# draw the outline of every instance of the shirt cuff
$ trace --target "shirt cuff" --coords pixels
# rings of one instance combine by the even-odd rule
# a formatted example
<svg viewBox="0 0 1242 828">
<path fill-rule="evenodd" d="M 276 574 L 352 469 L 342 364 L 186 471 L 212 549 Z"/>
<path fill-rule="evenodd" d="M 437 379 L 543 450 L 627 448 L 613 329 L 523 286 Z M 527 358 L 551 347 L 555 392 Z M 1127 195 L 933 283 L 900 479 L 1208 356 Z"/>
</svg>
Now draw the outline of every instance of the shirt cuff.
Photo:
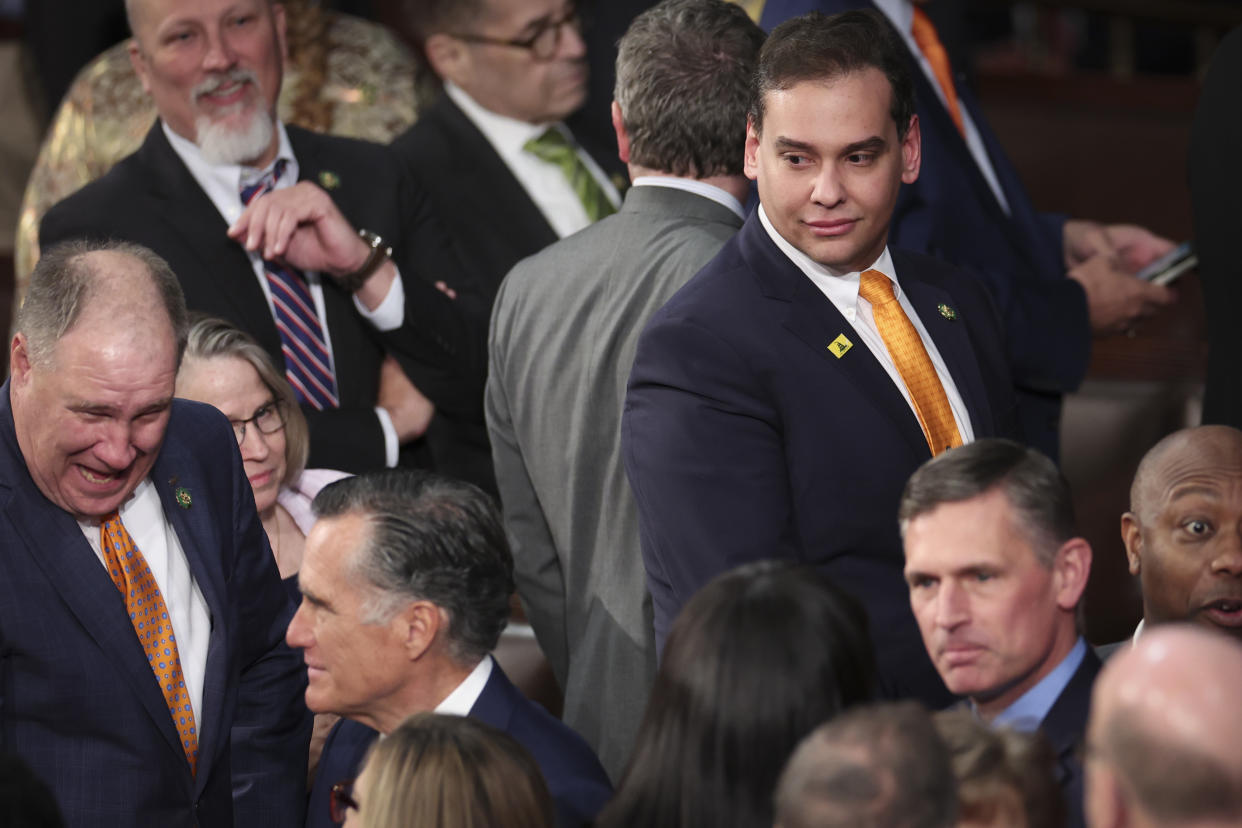
<svg viewBox="0 0 1242 828">
<path fill-rule="evenodd" d="M 398 267 L 395 278 L 385 298 L 374 311 L 368 310 L 354 294 L 353 299 L 354 305 L 361 315 L 377 329 L 382 332 L 392 331 L 402 326 L 404 319 L 404 307 L 405 299 L 403 282 Z"/>
<path fill-rule="evenodd" d="M 388 412 L 380 407 L 375 407 L 375 412 L 380 424 L 385 439 L 385 459 L 386 467 L 391 468 L 396 467 L 399 457 L 399 447 L 398 437 Z"/>
</svg>

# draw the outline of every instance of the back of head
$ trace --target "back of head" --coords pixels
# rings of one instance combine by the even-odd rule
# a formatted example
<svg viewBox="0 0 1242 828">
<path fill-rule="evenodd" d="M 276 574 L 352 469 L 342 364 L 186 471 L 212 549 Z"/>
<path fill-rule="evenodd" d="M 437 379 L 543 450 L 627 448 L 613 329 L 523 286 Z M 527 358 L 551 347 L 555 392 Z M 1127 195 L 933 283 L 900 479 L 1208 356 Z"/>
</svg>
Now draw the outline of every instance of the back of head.
<svg viewBox="0 0 1242 828">
<path fill-rule="evenodd" d="M 510 596 L 514 590 L 513 562 L 497 509 L 490 496 L 471 484 L 419 470 L 389 470 L 339 480 L 322 489 L 312 504 L 318 518 L 329 518 L 354 513 L 366 515 L 371 529 L 368 547 L 354 558 L 354 575 L 377 590 L 377 603 L 370 608 L 370 621 L 379 622 L 413 600 L 428 600 L 449 614 L 448 654 L 463 666 L 473 665 L 495 647 L 508 618 Z"/>
<path fill-rule="evenodd" d="M 1117 809 L 1137 815 L 1136 824 L 1169 825 L 1242 825 L 1242 717 L 1238 716 L 1236 687 L 1242 684 L 1242 646 L 1229 637 L 1188 624 L 1170 623 L 1145 632 L 1134 645 L 1111 658 L 1095 683 L 1088 731 L 1087 810 L 1093 824 L 1105 824 Z"/>
<path fill-rule="evenodd" d="M 645 168 L 682 177 L 701 178 L 725 175 L 742 175 L 746 115 L 750 102 L 750 86 L 764 34 L 737 4 L 720 0 L 667 0 L 637 16 L 618 44 L 615 96 L 630 143 L 630 162 Z"/>
<path fill-rule="evenodd" d="M 762 131 L 765 97 L 771 92 L 788 89 L 802 82 L 830 82 L 842 76 L 872 68 L 885 74 L 893 91 L 890 112 L 896 125 L 899 138 L 904 138 L 914 112 L 913 86 L 907 63 L 908 57 L 899 35 L 883 15 L 875 9 L 864 9 L 828 16 L 815 12 L 788 20 L 773 29 L 761 51 L 753 90 L 750 117 L 758 133 Z"/>
<path fill-rule="evenodd" d="M 866 705 L 849 711 L 819 727 L 798 746 L 781 775 L 776 794 L 776 825 L 780 828 L 951 828 L 956 816 L 956 791 L 945 748 L 927 712 L 913 701 Z"/>
<path fill-rule="evenodd" d="M 1056 828 L 1065 824 L 1065 808 L 1055 774 L 1055 755 L 1046 738 L 1040 732 L 1024 733 L 1005 727 L 992 727 L 966 708 L 934 713 L 934 723 L 949 752 L 958 792 L 959 819 L 972 825 L 1002 828 Z"/>
<path fill-rule="evenodd" d="M 88 309 L 117 328 L 127 327 L 135 334 L 146 334 L 166 321 L 174 339 L 178 360 L 185 347 L 188 325 L 188 316 L 182 291 L 168 264 L 148 248 L 128 242 L 102 242 L 78 240 L 55 245 L 43 253 L 31 276 L 25 299 L 17 312 L 15 330 L 25 338 L 32 364 L 45 364 L 52 354 L 58 341 L 79 322 Z"/>
<path fill-rule="evenodd" d="M 429 713 L 416 714 L 371 748 L 364 766 L 367 783 L 365 795 L 361 797 L 359 814 L 363 828 L 402 828 L 413 825 L 422 828 L 552 828 L 554 817 L 552 801 L 540 769 L 528 752 L 509 735 L 472 718 Z"/>
<path fill-rule="evenodd" d="M 899 508 L 898 518 L 903 534 L 910 522 L 943 504 L 967 501 L 1000 487 L 1045 566 L 1050 566 L 1057 548 L 1075 535 L 1075 519 L 1072 497 L 1068 483 L 1052 461 L 1039 452 L 1009 440 L 990 438 L 975 441 L 943 453 L 923 464 L 909 479 L 904 489 Z"/>
<path fill-rule="evenodd" d="M 872 698 L 875 666 L 864 613 L 854 600 L 812 570 L 761 561 L 718 576 L 689 600 L 674 622 L 629 766 L 616 797 L 599 818 L 598 826 L 658 825 L 669 826 L 754 826 L 771 824 L 771 796 L 781 764 L 805 734 L 846 707 Z"/>
</svg>

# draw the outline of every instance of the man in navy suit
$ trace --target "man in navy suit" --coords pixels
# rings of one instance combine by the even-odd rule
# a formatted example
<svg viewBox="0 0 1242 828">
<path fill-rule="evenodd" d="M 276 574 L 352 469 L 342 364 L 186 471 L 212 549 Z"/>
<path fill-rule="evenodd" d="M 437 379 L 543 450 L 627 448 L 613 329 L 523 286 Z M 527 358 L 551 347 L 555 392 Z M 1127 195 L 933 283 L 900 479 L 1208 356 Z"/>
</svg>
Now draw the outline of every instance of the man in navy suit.
<svg viewBox="0 0 1242 828">
<path fill-rule="evenodd" d="M 0 752 L 17 752 L 51 788 L 70 826 L 297 826 L 303 810 L 309 716 L 301 697 L 306 682 L 296 656 L 280 638 L 293 609 L 281 587 L 229 424 L 215 409 L 173 399 L 174 379 L 186 337 L 186 309 L 176 279 L 162 259 L 135 244 L 76 244 L 50 249 L 34 272 L 11 347 L 12 376 L 0 397 Z M 143 611 L 129 594 L 161 608 L 158 621 L 139 621 Z M 123 567 L 110 539 L 123 536 L 134 545 Z M 162 654 L 143 643 L 153 625 L 164 643 Z M 169 664 L 182 675 L 174 684 L 156 678 Z"/>
<path fill-rule="evenodd" d="M 971 271 L 992 292 L 1007 330 L 1006 342 L 1019 405 L 1018 414 L 1024 441 L 1056 459 L 1059 452 L 1059 425 L 1062 395 L 1077 389 L 1087 371 L 1092 336 L 1120 333 L 1174 300 L 1171 291 L 1133 279 L 1131 274 L 1173 247 L 1170 242 L 1133 225 L 1104 225 L 1036 211 L 1010 161 L 988 127 L 981 110 L 960 78 L 950 82 L 961 126 L 954 122 L 946 92 L 935 78 L 935 70 L 915 40 L 914 17 L 922 12 L 909 0 L 767 0 L 760 20 L 765 29 L 812 10 L 829 14 L 858 9 L 879 9 L 898 31 L 913 78 L 923 146 L 923 162 L 919 179 L 903 189 L 892 220 L 890 239 L 895 246 L 930 254 Z M 945 71 L 952 78 L 945 55 Z"/>
<path fill-rule="evenodd" d="M 308 808 L 307 826 L 330 826 L 329 802 L 332 786 L 356 777 L 367 749 L 379 733 L 391 733 L 407 716 L 424 711 L 471 716 L 508 733 L 529 751 L 542 771 L 555 805 L 559 827 L 588 825 L 612 794 L 608 779 L 597 758 L 579 735 L 519 693 L 490 655 L 508 619 L 514 567 L 498 512 L 489 497 L 473 485 L 418 471 L 391 471 L 344 479 L 323 489 L 312 504 L 319 520 L 308 536 L 298 582 L 304 598 L 287 631 L 288 643 L 303 650 L 309 679 L 306 697 L 310 709 L 347 717 L 332 730 L 325 744 Z"/>
<path fill-rule="evenodd" d="M 950 691 L 966 697 L 977 714 L 994 725 L 1044 733 L 1056 752 L 1057 776 L 1065 799 L 1070 826 L 1083 827 L 1083 771 L 1078 749 L 1086 728 L 1091 689 L 1101 664 L 1078 630 L 1077 609 L 1090 573 L 1092 549 L 1076 532 L 1070 488 L 1049 457 L 1007 440 L 987 439 L 954 449 L 928 462 L 912 476 L 903 494 L 899 515 L 906 556 L 905 575 L 912 605 L 927 649 Z"/>
<path fill-rule="evenodd" d="M 908 474 L 947 444 L 1011 431 L 1013 400 L 998 321 L 989 298 L 974 279 L 933 258 L 887 249 L 887 227 L 901 187 L 919 174 L 920 139 L 906 64 L 892 30 L 876 12 L 857 12 L 836 18 L 804 18 L 774 30 L 763 47 L 745 151 L 745 172 L 757 182 L 761 205 L 724 249 L 654 316 L 639 341 L 622 424 L 623 456 L 639 509 L 641 540 L 659 645 L 679 607 L 713 575 L 749 560 L 778 557 L 815 564 L 856 596 L 869 610 L 882 688 L 890 696 L 914 695 L 933 705 L 950 701 L 922 646 L 901 578 L 901 548 L 894 516 Z M 885 314 L 896 306 L 911 348 L 887 344 L 863 283 L 888 289 Z M 924 427 L 923 390 L 932 395 L 942 424 L 954 432 L 945 444 Z M 897 358 L 915 357 L 926 383 L 913 395 Z"/>
</svg>

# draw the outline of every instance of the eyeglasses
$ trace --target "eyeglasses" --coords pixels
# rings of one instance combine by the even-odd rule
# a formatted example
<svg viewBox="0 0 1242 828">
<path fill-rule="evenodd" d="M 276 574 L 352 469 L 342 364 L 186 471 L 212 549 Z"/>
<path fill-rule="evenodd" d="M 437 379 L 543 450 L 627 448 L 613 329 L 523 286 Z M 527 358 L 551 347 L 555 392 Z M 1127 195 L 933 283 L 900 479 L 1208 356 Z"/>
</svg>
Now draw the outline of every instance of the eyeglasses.
<svg viewBox="0 0 1242 828">
<path fill-rule="evenodd" d="M 284 424 L 281 409 L 281 401 L 273 398 L 255 411 L 252 417 L 242 420 L 230 420 L 239 446 L 243 443 L 246 435 L 247 425 L 253 423 L 259 432 L 266 435 L 272 434 L 284 428 Z"/>
<path fill-rule="evenodd" d="M 552 59 L 560 48 L 562 31 L 567 26 L 578 27 L 581 21 L 577 7 L 571 4 L 562 15 L 556 18 L 543 20 L 529 37 L 509 39 L 499 38 L 469 33 L 458 33 L 450 35 L 463 41 L 486 44 L 512 47 L 528 50 L 536 60 L 544 61 Z"/>
<path fill-rule="evenodd" d="M 352 790 L 355 780 L 347 779 L 332 786 L 330 790 L 329 801 L 330 817 L 333 823 L 340 824 L 344 822 L 347 810 L 360 810 L 357 802 L 352 796 Z"/>
</svg>

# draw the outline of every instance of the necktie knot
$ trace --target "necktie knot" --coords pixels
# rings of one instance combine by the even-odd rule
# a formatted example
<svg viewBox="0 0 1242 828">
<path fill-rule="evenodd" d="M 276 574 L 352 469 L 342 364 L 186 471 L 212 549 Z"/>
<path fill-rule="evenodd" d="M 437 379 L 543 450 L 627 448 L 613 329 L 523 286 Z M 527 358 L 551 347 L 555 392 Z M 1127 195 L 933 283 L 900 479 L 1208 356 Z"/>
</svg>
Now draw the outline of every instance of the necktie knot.
<svg viewBox="0 0 1242 828">
<path fill-rule="evenodd" d="M 272 190 L 283 174 L 287 164 L 286 158 L 279 158 L 271 169 L 266 172 L 255 181 L 241 187 L 240 194 L 243 205 L 248 205 L 255 198 Z"/>
<path fill-rule="evenodd" d="M 591 173 L 573 145 L 563 132 L 555 127 L 550 127 L 539 135 L 530 139 L 523 145 L 524 150 L 545 162 L 558 167 L 584 209 L 587 217 L 592 222 L 612 214 L 616 210 L 603 188 Z"/>
<path fill-rule="evenodd" d="M 523 149 L 548 163 L 561 164 L 573 153 L 573 149 L 562 132 L 554 127 L 549 127 L 541 134 L 525 142 Z"/>
<path fill-rule="evenodd" d="M 886 275 L 876 270 L 868 270 L 861 273 L 860 284 L 860 296 L 869 302 L 873 307 L 886 304 L 896 300 L 892 282 Z"/>
</svg>

